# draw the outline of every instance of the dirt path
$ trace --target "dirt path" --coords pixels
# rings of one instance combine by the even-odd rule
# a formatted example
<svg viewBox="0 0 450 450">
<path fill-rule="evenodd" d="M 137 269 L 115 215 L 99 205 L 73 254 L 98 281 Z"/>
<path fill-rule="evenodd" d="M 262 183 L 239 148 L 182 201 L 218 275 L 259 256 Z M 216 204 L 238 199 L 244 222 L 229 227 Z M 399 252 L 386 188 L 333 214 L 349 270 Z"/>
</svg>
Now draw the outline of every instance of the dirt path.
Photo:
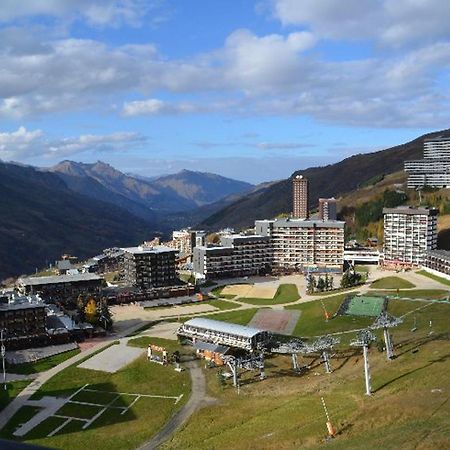
<svg viewBox="0 0 450 450">
<path fill-rule="evenodd" d="M 171 418 L 151 440 L 139 448 L 139 450 L 153 450 L 168 440 L 180 427 L 184 425 L 194 412 L 204 403 L 214 401 L 206 396 L 206 383 L 204 375 L 201 368 L 197 366 L 193 361 L 187 364 L 189 368 L 192 384 L 191 395 L 188 402 Z"/>
</svg>

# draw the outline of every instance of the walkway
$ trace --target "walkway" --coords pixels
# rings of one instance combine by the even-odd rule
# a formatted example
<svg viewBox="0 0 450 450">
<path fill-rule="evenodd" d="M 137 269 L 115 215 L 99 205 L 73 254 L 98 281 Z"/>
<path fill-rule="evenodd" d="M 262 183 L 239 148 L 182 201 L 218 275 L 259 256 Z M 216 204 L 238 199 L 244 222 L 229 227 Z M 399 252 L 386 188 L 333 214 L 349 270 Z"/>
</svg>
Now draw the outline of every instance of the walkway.
<svg viewBox="0 0 450 450">
<path fill-rule="evenodd" d="M 110 339 L 100 343 L 86 351 L 80 353 L 45 372 L 39 373 L 33 381 L 19 393 L 17 397 L 1 411 L 0 418 L 0 431 L 16 413 L 21 408 L 22 408 L 39 389 L 45 383 L 52 377 L 66 368 L 105 347 L 118 338 L 133 332 L 142 327 L 143 323 L 140 322 L 123 331 L 119 335 L 111 336 Z"/>
<path fill-rule="evenodd" d="M 192 387 L 191 388 L 191 395 L 188 402 L 177 412 L 155 436 L 148 442 L 139 448 L 139 450 L 153 450 L 171 438 L 171 437 L 178 429 L 184 425 L 196 410 L 200 408 L 203 404 L 215 402 L 216 400 L 206 397 L 206 383 L 204 374 L 201 368 L 197 366 L 193 361 L 187 364 L 188 368 L 189 366 Z"/>
</svg>

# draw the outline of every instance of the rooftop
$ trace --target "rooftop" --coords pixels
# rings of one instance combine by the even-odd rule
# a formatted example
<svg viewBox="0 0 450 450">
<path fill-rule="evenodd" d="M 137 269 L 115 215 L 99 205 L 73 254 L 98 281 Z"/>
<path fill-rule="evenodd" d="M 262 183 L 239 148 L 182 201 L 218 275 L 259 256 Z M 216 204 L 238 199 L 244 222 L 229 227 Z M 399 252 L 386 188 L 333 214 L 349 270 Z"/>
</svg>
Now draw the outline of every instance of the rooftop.
<svg viewBox="0 0 450 450">
<path fill-rule="evenodd" d="M 135 254 L 154 254 L 161 253 L 174 252 L 178 252 L 178 250 L 166 246 L 158 245 L 156 246 L 148 247 L 142 246 L 123 248 L 122 250 L 128 253 Z"/>
<path fill-rule="evenodd" d="M 431 216 L 438 215 L 439 210 L 435 208 L 421 207 L 416 207 L 416 208 L 409 206 L 400 206 L 393 208 L 383 208 L 383 214 L 394 214 L 417 215 L 429 215 Z"/>
<path fill-rule="evenodd" d="M 196 318 L 186 321 L 184 325 L 207 329 L 208 330 L 240 336 L 248 338 L 251 338 L 256 335 L 265 331 L 265 330 L 255 328 L 226 322 L 203 318 Z"/>
<path fill-rule="evenodd" d="M 92 273 L 77 273 L 79 274 L 67 275 L 60 275 L 40 277 L 26 277 L 18 279 L 18 284 L 25 285 L 34 286 L 50 284 L 67 283 L 85 281 L 103 280 L 100 276 Z"/>
</svg>

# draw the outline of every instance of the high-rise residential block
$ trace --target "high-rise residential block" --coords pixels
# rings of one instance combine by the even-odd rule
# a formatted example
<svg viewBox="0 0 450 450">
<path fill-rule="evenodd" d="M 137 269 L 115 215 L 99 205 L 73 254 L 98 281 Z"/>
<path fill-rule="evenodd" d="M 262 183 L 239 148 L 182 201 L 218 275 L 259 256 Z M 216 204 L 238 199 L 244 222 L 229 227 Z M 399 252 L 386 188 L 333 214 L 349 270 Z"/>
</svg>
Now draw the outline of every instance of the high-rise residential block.
<svg viewBox="0 0 450 450">
<path fill-rule="evenodd" d="M 141 246 L 136 247 L 124 248 L 124 256 L 123 265 L 124 279 L 131 285 L 144 290 L 149 289 L 173 285 L 176 281 L 175 259 L 178 250 L 163 246 L 155 246 L 151 247 Z"/>
<path fill-rule="evenodd" d="M 320 198 L 319 201 L 319 219 L 322 220 L 336 220 L 337 218 L 337 204 L 336 200 L 333 196 L 332 198 Z"/>
<path fill-rule="evenodd" d="M 426 186 L 436 188 L 450 187 L 450 138 L 438 137 L 431 139 L 424 140 L 424 158 L 419 160 L 413 160 L 405 161 L 404 168 L 408 175 L 408 179 L 407 188 L 421 188 Z"/>
<path fill-rule="evenodd" d="M 319 220 L 280 219 L 276 220 L 261 220 L 255 222 L 255 233 L 271 237 L 273 253 L 273 264 L 275 268 L 301 271 L 326 268 L 341 271 L 343 266 L 345 222 L 332 220 L 325 221 Z"/>
<path fill-rule="evenodd" d="M 307 179 L 301 175 L 296 175 L 293 179 L 293 218 L 300 219 L 307 219 L 309 212 L 308 191 L 309 183 Z"/>
<path fill-rule="evenodd" d="M 384 220 L 384 265 L 407 266 L 420 266 L 425 260 L 427 251 L 437 249 L 437 220 L 438 210 L 433 208 L 415 208 L 402 206 L 395 208 L 383 208 Z"/>
</svg>

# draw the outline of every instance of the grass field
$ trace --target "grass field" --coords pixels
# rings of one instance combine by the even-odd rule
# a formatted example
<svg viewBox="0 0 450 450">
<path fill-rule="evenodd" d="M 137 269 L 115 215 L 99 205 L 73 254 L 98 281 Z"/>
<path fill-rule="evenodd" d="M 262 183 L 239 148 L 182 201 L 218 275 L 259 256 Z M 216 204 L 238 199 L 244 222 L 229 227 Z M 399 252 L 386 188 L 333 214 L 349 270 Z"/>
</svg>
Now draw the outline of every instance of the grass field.
<svg viewBox="0 0 450 450">
<path fill-rule="evenodd" d="M 6 384 L 7 390 L 3 389 L 3 385 L 1 385 L 0 390 L 0 412 L 29 384 L 30 384 L 32 380 L 22 380 L 18 381 L 9 382 Z"/>
<path fill-rule="evenodd" d="M 379 279 L 371 283 L 370 287 L 374 289 L 406 289 L 413 288 L 416 286 L 410 282 L 399 277 L 393 276 L 383 278 Z"/>
<path fill-rule="evenodd" d="M 202 315 L 201 317 L 234 323 L 242 325 L 247 325 L 253 317 L 256 312 L 259 308 L 248 308 L 250 309 L 245 309 L 233 311 L 230 311 L 222 313 Z"/>
<path fill-rule="evenodd" d="M 46 371 L 80 353 L 80 349 L 75 349 L 33 362 L 13 365 L 10 365 L 6 368 L 9 372 L 17 374 L 24 374 L 26 375 Z"/>
<path fill-rule="evenodd" d="M 430 336 L 426 327 L 412 334 L 405 323 L 403 331 L 393 330 L 397 359 L 387 362 L 384 354 L 378 351 L 375 345 L 370 350 L 370 363 L 374 396 L 364 396 L 364 387 L 362 357 L 360 349 L 340 351 L 330 361 L 335 372 L 327 374 L 314 356 L 302 358 L 300 362 L 312 364 L 312 369 L 303 375 L 295 375 L 291 370 L 288 356 L 267 357 L 266 372 L 268 378 L 262 382 L 257 380 L 257 373 L 248 372 L 243 375 L 239 396 L 229 383 L 224 388 L 218 384 L 215 370 L 208 370 L 207 375 L 210 395 L 218 399 L 218 403 L 199 410 L 184 427 L 162 448 L 166 449 L 210 449 L 214 448 L 253 449 L 297 449 L 301 448 L 360 449 L 439 449 L 450 448 L 450 379 L 448 375 L 450 368 L 450 349 L 449 332 L 450 304 L 431 304 L 422 309 L 425 321 L 431 318 L 436 324 L 434 335 Z M 326 422 L 321 403 L 322 395 L 325 399 L 333 423 L 338 432 L 336 439 L 326 443 Z M 389 307 L 392 312 L 411 311 L 424 305 L 412 301 L 392 300 Z M 321 310 L 312 315 L 312 306 L 303 313 L 313 319 Z M 329 302 L 328 307 L 339 305 L 341 298 Z M 289 308 L 314 305 L 321 302 L 311 302 Z"/>
<path fill-rule="evenodd" d="M 443 299 L 449 297 L 449 291 L 445 290 L 428 290 L 414 289 L 412 290 L 399 290 L 398 295 L 401 297 L 409 298 L 436 299 Z M 397 296 L 397 292 L 389 291 L 370 291 L 370 295 L 390 296 L 394 297 Z"/>
<path fill-rule="evenodd" d="M 239 304 L 225 300 L 219 299 L 213 299 L 215 300 L 210 300 L 206 302 L 202 302 L 202 304 L 205 303 L 215 307 L 221 310 L 227 310 L 239 308 L 240 306 Z"/>
<path fill-rule="evenodd" d="M 154 435 L 161 427 L 188 399 L 190 388 L 189 372 L 176 373 L 171 366 L 165 367 L 157 364 L 149 363 L 144 355 L 121 370 L 113 374 L 83 369 L 73 365 L 54 376 L 32 397 L 37 400 L 43 396 L 69 396 L 88 382 L 90 388 L 101 391 L 97 396 L 103 393 L 131 393 L 172 396 L 185 395 L 177 405 L 172 400 L 141 397 L 123 416 L 118 409 L 109 409 L 103 414 L 86 430 L 81 431 L 82 422 L 72 422 L 53 437 L 46 437 L 49 430 L 54 426 L 55 418 L 51 418 L 49 423 L 40 424 L 25 437 L 26 442 L 53 448 L 70 449 L 90 448 L 111 450 L 134 449 Z M 17 424 L 25 422 L 22 417 L 28 413 L 29 406 L 18 411 L 7 428 L 0 432 L 0 438 L 14 439 L 12 432 Z M 71 403 L 65 406 L 71 413 L 86 416 L 94 411 L 83 408 L 79 409 Z M 150 339 L 154 342 L 167 347 L 177 345 L 175 341 Z M 126 405 L 130 403 L 130 397 L 120 395 L 118 404 Z M 144 344 L 135 341 L 134 345 Z"/>
<path fill-rule="evenodd" d="M 370 316 L 375 317 L 379 315 L 383 309 L 384 300 L 382 297 L 366 296 L 356 296 L 351 299 L 346 312 L 345 313 L 346 315 L 361 316 Z"/>
<path fill-rule="evenodd" d="M 239 298 L 239 301 L 255 305 L 266 305 L 281 304 L 288 303 L 296 301 L 300 298 L 296 284 L 283 284 L 279 286 L 275 295 L 272 299 L 266 298 Z"/>
<path fill-rule="evenodd" d="M 447 279 L 430 273 L 424 270 L 420 270 L 416 272 L 416 273 L 434 280 L 439 282 L 445 285 L 450 286 L 450 280 Z"/>
</svg>

